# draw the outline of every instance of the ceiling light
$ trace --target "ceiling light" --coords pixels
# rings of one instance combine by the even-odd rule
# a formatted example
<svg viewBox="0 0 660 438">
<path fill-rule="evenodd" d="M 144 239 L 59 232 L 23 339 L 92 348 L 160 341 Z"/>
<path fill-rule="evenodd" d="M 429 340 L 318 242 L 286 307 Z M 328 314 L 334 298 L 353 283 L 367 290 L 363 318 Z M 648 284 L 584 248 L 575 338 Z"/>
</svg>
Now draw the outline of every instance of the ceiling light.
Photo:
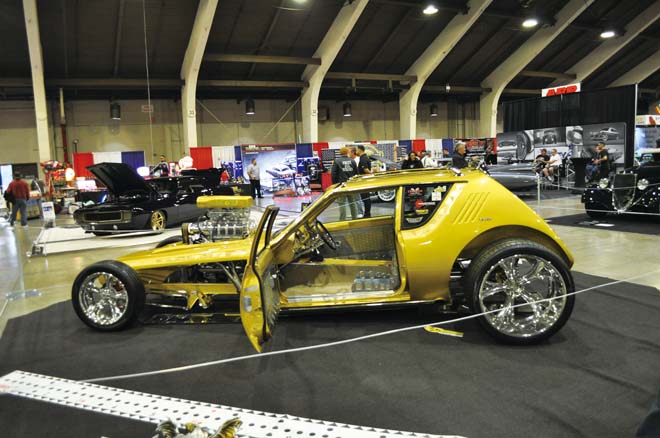
<svg viewBox="0 0 660 438">
<path fill-rule="evenodd" d="M 615 35 L 616 37 L 616 32 L 612 30 L 605 30 L 607 31 L 603 31 L 600 35 L 600 37 L 605 39 L 614 37 Z"/>
<path fill-rule="evenodd" d="M 115 102 L 114 102 L 110 104 L 110 118 L 113 120 L 121 120 L 121 108 L 119 103 Z"/>
<path fill-rule="evenodd" d="M 448 94 L 451 90 L 451 87 L 449 83 L 448 82 L 445 86 L 445 90 Z"/>
<path fill-rule="evenodd" d="M 252 99 L 248 99 L 246 100 L 245 109 L 245 114 L 248 115 L 254 115 L 255 113 L 255 105 L 253 100 Z"/>
<path fill-rule="evenodd" d="M 435 5 L 431 4 L 428 4 L 423 11 L 423 14 L 428 15 L 432 15 L 436 14 L 439 10 Z"/>
<path fill-rule="evenodd" d="M 537 26 L 538 24 L 538 20 L 535 18 L 527 18 L 527 19 L 523 21 L 522 26 L 525 28 L 532 28 Z"/>
<path fill-rule="evenodd" d="M 343 113 L 344 117 L 351 117 L 352 115 L 352 113 L 351 104 L 347 102 L 343 104 Z"/>
<path fill-rule="evenodd" d="M 437 104 L 431 104 L 430 107 L 430 116 L 433 117 L 437 117 L 438 115 L 438 108 Z"/>
</svg>

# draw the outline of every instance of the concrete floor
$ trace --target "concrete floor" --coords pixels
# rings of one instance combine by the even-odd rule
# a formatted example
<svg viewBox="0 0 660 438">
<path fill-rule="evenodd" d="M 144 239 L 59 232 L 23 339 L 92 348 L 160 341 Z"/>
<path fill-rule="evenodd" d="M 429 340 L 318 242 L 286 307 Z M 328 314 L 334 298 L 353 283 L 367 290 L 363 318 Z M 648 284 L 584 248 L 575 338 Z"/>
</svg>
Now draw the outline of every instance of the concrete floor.
<svg viewBox="0 0 660 438">
<path fill-rule="evenodd" d="M 43 256 L 27 257 L 26 253 L 39 233 L 41 220 L 31 220 L 28 228 L 17 227 L 13 230 L 8 229 L 8 224 L 0 219 L 0 253 L 4 255 L 0 270 L 0 335 L 9 319 L 41 309 L 55 303 L 70 299 L 71 285 L 78 272 L 89 264 L 102 260 L 115 258 L 127 253 L 152 247 L 152 244 L 127 248 L 105 248 L 101 250 L 89 250 Z M 656 236 L 575 227 L 553 226 L 575 257 L 574 271 L 616 279 L 628 279 L 644 275 L 631 281 L 660 289 L 660 264 L 657 259 L 660 246 L 660 234 Z M 585 212 L 578 196 L 571 196 L 543 200 L 540 205 L 532 194 L 526 201 L 545 218 Z M 283 210 L 300 211 L 300 200 L 278 198 L 277 203 Z M 18 297 L 8 300 L 6 295 L 12 292 L 29 290 L 36 289 L 40 292 L 39 296 Z M 71 218 L 64 216 L 57 219 L 59 225 L 71 223 Z M 268 198 L 260 200 L 262 206 L 268 205 L 272 200 Z"/>
</svg>

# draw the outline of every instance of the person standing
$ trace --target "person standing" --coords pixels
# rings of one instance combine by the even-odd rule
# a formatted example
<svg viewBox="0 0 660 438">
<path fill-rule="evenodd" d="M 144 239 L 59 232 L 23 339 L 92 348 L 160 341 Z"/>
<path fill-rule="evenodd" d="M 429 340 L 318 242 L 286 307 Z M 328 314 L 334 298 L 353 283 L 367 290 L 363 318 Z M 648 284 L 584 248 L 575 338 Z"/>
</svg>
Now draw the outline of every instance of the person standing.
<svg viewBox="0 0 660 438">
<path fill-rule="evenodd" d="M 12 211 L 10 219 L 10 226 L 14 226 L 17 214 L 20 210 L 21 218 L 21 225 L 26 228 L 27 224 L 27 202 L 30 196 L 30 190 L 27 182 L 22 179 L 20 172 L 14 172 L 14 179 L 8 186 L 6 192 L 12 195 L 14 200 L 12 204 Z"/>
<path fill-rule="evenodd" d="M 334 160 L 331 170 L 331 176 L 333 184 L 343 183 L 347 181 L 358 173 L 357 167 L 353 159 L 349 155 L 351 149 L 345 146 L 340 149 L 340 156 Z M 338 198 L 339 210 L 339 220 L 342 221 L 346 220 L 347 206 L 349 207 L 352 219 L 357 219 L 357 212 L 356 203 L 352 196 L 341 196 Z"/>
<path fill-rule="evenodd" d="M 349 155 L 354 161 L 358 170 L 358 174 L 360 174 L 359 167 L 359 163 L 360 159 L 357 148 L 355 146 L 351 146 L 349 151 Z M 361 196 L 356 196 L 356 201 L 357 213 L 358 213 L 357 217 L 360 218 L 364 217 L 365 207 L 363 202 Z"/>
<path fill-rule="evenodd" d="M 372 174 L 373 172 L 371 168 L 371 161 L 366 153 L 363 145 L 359 145 L 357 148 L 357 154 L 359 158 L 358 167 L 358 174 L 363 175 L 368 174 Z M 362 193 L 360 194 L 364 208 L 364 212 L 363 217 L 367 218 L 371 217 L 371 193 L 367 192 L 368 193 Z"/>
<path fill-rule="evenodd" d="M 465 157 L 466 155 L 466 144 L 462 142 L 458 142 L 456 145 L 455 150 L 452 156 L 452 167 L 459 169 L 463 168 L 468 167 L 468 163 Z"/>
<path fill-rule="evenodd" d="M 170 171 L 169 167 L 169 163 L 167 161 L 165 156 L 161 154 L 160 158 L 160 162 L 153 168 L 152 174 L 156 175 L 156 172 L 158 172 L 157 176 L 166 177 L 164 176 L 169 176 Z"/>
<path fill-rule="evenodd" d="M 250 181 L 251 187 L 251 195 L 254 200 L 255 197 L 262 198 L 264 197 L 261 195 L 260 176 L 260 170 L 257 164 L 256 158 L 253 158 L 250 165 L 247 167 L 247 171 L 248 177 Z"/>
<path fill-rule="evenodd" d="M 592 160 L 594 165 L 596 165 L 598 169 L 598 178 L 608 178 L 610 170 L 610 164 L 608 152 L 603 142 L 597 144 L 595 158 Z"/>
</svg>

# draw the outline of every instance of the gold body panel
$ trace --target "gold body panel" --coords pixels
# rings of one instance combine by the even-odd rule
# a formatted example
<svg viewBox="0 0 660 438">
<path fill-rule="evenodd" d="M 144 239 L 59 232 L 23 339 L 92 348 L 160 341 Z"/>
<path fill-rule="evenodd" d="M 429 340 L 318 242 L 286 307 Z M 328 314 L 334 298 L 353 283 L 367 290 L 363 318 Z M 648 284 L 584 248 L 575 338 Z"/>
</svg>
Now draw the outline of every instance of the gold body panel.
<svg viewBox="0 0 660 438">
<path fill-rule="evenodd" d="M 399 280 L 398 289 L 381 294 L 355 294 L 355 299 L 348 294 L 339 295 L 333 300 L 324 300 L 299 298 L 294 302 L 282 295 L 281 308 L 304 308 L 413 301 L 450 301 L 449 284 L 452 267 L 458 258 L 469 258 L 485 246 L 501 238 L 522 237 L 541 243 L 564 259 L 570 268 L 574 259 L 559 237 L 532 209 L 488 175 L 476 170 L 466 170 L 460 175 L 445 169 L 418 169 L 355 177 L 346 183 L 330 187 L 325 194 L 299 215 L 268 243 L 269 255 L 275 265 L 286 265 L 296 261 L 295 251 L 299 245 L 300 234 L 305 235 L 304 223 L 310 223 L 339 196 L 350 192 L 373 191 L 419 184 L 452 183 L 443 201 L 428 222 L 418 228 L 402 229 L 402 204 L 403 190 L 397 190 L 395 216 L 337 222 L 325 224 L 331 233 L 349 230 L 357 232 L 375 224 L 392 223 Z M 252 237 L 244 239 L 191 245 L 177 244 L 127 255 L 119 260 L 135 269 L 149 291 L 177 295 L 188 286 L 192 295 L 231 295 L 239 293 L 233 285 L 185 284 L 162 283 L 169 274 L 179 268 L 199 264 L 247 260 L 252 242 Z M 348 279 L 354 272 L 353 266 L 373 264 L 373 260 L 341 260 L 327 259 L 327 269 L 343 269 Z M 188 298 L 189 305 L 198 301 Z"/>
</svg>

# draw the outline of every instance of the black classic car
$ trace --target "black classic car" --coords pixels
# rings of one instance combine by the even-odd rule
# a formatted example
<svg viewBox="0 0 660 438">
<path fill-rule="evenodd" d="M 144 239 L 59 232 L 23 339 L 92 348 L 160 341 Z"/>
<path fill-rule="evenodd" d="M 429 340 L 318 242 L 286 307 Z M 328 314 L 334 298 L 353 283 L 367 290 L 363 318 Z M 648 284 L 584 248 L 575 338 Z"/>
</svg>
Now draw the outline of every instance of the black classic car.
<svg viewBox="0 0 660 438">
<path fill-rule="evenodd" d="M 107 187 L 109 194 L 107 201 L 97 205 L 81 208 L 74 212 L 74 221 L 87 231 L 100 236 L 123 230 L 135 230 L 150 229 L 155 231 L 164 230 L 166 226 L 196 219 L 206 212 L 196 206 L 197 196 L 215 194 L 214 190 L 204 185 L 204 179 L 190 176 L 166 177 L 145 180 L 125 163 L 99 163 L 86 168 Z"/>
<path fill-rule="evenodd" d="M 603 178 L 596 185 L 587 188 L 583 194 L 582 198 L 587 214 L 593 218 L 600 218 L 609 213 L 623 214 L 637 212 L 651 213 L 656 214 L 660 213 L 660 148 L 640 150 L 639 165 L 629 170 L 616 174 L 611 179 Z"/>
</svg>

